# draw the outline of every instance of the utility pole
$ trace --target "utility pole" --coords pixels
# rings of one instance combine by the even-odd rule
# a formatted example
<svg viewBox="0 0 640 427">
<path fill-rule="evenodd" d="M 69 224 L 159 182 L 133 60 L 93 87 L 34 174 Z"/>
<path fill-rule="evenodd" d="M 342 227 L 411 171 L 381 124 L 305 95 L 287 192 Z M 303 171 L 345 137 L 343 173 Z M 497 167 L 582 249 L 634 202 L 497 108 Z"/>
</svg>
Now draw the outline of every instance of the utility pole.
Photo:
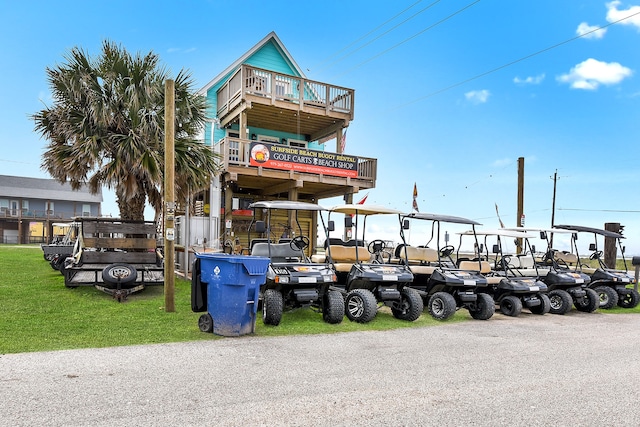
<svg viewBox="0 0 640 427">
<path fill-rule="evenodd" d="M 165 81 L 165 154 L 164 158 L 165 162 L 164 171 L 164 216 L 165 225 L 164 252 L 165 256 L 164 263 L 164 276 L 165 312 L 175 312 L 175 274 L 174 270 L 175 258 L 175 249 L 174 245 L 175 235 L 174 221 L 175 217 L 174 173 L 175 165 L 175 82 L 169 79 Z"/>
<path fill-rule="evenodd" d="M 524 202 L 524 158 L 519 156 L 518 161 L 518 183 L 517 206 L 517 219 L 516 223 L 518 227 L 523 227 L 524 212 L 523 208 Z M 517 254 L 520 254 L 522 251 L 522 239 L 518 238 L 517 250 Z"/>
<path fill-rule="evenodd" d="M 553 177 L 553 191 L 552 208 L 551 221 L 551 225 L 552 229 L 555 224 L 555 209 L 556 195 L 557 173 L 557 168 L 556 170 Z M 551 233 L 550 240 L 550 244 L 552 248 L 553 246 L 553 233 Z"/>
</svg>

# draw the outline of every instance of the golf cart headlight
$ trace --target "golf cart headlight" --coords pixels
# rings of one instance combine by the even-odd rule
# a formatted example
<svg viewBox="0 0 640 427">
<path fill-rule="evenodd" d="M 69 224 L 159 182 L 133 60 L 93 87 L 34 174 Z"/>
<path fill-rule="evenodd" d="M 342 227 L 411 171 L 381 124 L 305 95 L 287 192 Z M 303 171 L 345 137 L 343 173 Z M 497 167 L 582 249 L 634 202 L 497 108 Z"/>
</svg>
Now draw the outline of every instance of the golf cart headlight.
<svg viewBox="0 0 640 427">
<path fill-rule="evenodd" d="M 289 283 L 289 277 L 285 276 L 276 276 L 275 281 L 277 283 Z"/>
</svg>

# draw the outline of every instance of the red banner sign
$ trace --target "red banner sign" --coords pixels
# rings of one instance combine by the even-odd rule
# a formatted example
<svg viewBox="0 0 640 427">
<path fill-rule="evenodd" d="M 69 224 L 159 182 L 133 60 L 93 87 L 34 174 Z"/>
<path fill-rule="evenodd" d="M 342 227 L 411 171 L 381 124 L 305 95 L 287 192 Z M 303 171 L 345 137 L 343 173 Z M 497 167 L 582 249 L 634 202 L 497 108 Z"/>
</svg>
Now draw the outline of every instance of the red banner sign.
<svg viewBox="0 0 640 427">
<path fill-rule="evenodd" d="M 328 175 L 357 178 L 358 174 L 357 167 L 358 161 L 357 157 L 346 155 L 276 144 L 272 144 L 261 142 L 252 142 L 250 148 L 250 165 L 255 166 L 261 166 L 267 168 Z"/>
</svg>

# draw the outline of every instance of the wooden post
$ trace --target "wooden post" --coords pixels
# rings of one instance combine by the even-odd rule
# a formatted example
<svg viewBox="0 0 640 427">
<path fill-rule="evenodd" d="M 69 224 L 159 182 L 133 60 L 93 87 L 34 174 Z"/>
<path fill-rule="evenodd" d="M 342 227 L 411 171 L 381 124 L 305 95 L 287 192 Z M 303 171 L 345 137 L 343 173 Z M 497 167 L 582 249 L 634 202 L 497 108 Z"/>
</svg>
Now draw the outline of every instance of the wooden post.
<svg viewBox="0 0 640 427">
<path fill-rule="evenodd" d="M 518 178 L 517 201 L 517 219 L 516 223 L 518 227 L 522 227 L 524 225 L 522 220 L 524 215 L 523 205 L 524 203 L 524 158 L 519 156 L 518 161 Z M 518 238 L 517 253 L 519 255 L 522 251 L 522 245 L 523 243 L 521 238 Z"/>
<path fill-rule="evenodd" d="M 610 237 L 604 237 L 604 261 L 607 267 L 611 269 L 616 269 L 617 247 L 617 239 Z M 620 223 L 605 223 L 605 230 L 614 232 L 619 234 L 620 230 Z"/>
<path fill-rule="evenodd" d="M 165 150 L 164 183 L 164 198 L 165 202 L 164 211 L 165 228 L 164 249 L 165 254 L 164 265 L 164 274 L 165 312 L 175 312 L 175 274 L 174 270 L 175 258 L 175 195 L 174 182 L 175 160 L 175 82 L 172 80 L 165 80 Z"/>
</svg>

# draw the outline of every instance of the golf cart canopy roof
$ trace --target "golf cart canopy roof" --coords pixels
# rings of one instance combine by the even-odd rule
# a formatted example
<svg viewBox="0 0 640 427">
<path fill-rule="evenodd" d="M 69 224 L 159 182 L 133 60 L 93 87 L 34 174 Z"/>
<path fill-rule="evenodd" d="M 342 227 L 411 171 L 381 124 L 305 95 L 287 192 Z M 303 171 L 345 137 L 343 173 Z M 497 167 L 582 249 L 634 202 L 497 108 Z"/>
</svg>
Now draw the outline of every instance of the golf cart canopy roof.
<svg viewBox="0 0 640 427">
<path fill-rule="evenodd" d="M 481 230 L 476 230 L 475 234 L 479 236 L 481 235 L 488 236 L 498 236 L 516 238 L 534 238 L 538 235 L 521 231 L 517 231 L 508 229 L 483 229 Z M 474 235 L 473 230 L 469 230 L 458 234 L 465 235 Z"/>
<path fill-rule="evenodd" d="M 347 214 L 371 215 L 382 214 L 394 214 L 399 215 L 403 213 L 398 210 L 381 206 L 372 205 L 354 204 L 346 204 L 344 205 L 335 206 L 330 209 L 331 212 L 335 212 Z"/>
<path fill-rule="evenodd" d="M 514 231 L 528 232 L 539 232 L 543 231 L 547 233 L 566 234 L 570 234 L 574 232 L 572 231 L 563 229 L 549 228 L 544 228 L 524 227 L 516 227 L 512 228 L 506 228 L 506 229 Z"/>
<path fill-rule="evenodd" d="M 428 213 L 412 212 L 413 213 L 406 214 L 404 218 L 412 218 L 424 220 L 438 221 L 443 222 L 464 224 L 475 225 L 483 225 L 473 220 L 460 217 L 447 215 L 441 215 Z"/>
<path fill-rule="evenodd" d="M 306 202 L 295 201 L 281 200 L 277 200 L 273 201 L 261 201 L 255 202 L 249 205 L 249 209 L 272 209 L 295 210 L 318 211 L 326 211 L 327 209 L 317 204 Z"/>
<path fill-rule="evenodd" d="M 573 225 L 557 225 L 553 226 L 560 229 L 564 229 L 573 231 L 578 232 L 586 232 L 598 234 L 602 235 L 606 237 L 619 238 L 625 238 L 624 236 L 618 233 L 612 231 L 601 229 L 589 227 Z"/>
</svg>

